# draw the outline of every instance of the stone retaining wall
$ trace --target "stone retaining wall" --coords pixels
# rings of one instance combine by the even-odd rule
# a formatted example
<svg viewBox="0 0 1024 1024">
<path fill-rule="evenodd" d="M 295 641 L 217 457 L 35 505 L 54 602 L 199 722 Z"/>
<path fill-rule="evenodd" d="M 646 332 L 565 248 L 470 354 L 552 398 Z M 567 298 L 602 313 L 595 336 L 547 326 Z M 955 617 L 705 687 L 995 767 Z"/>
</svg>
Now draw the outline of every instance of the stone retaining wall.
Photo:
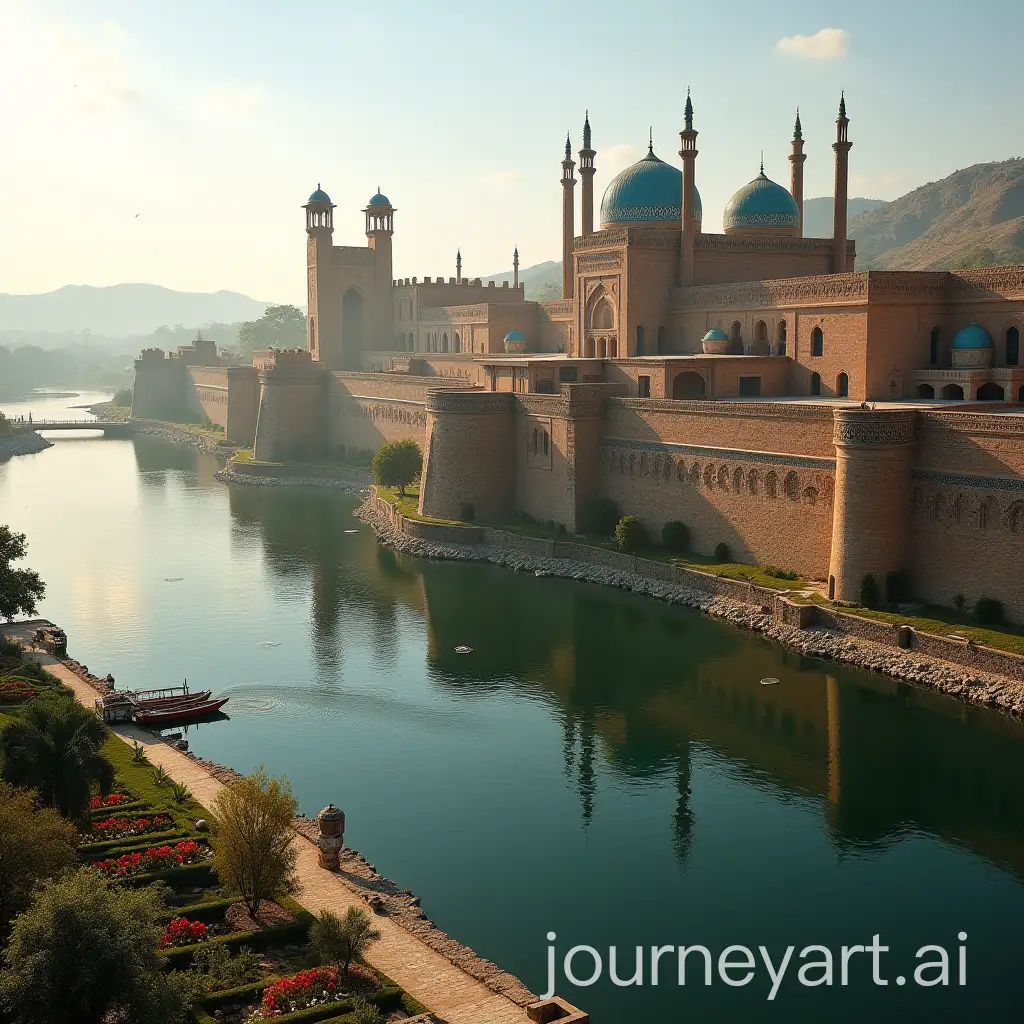
<svg viewBox="0 0 1024 1024">
<path fill-rule="evenodd" d="M 0 438 L 0 460 L 19 455 L 36 453 L 53 446 L 51 442 L 33 431 L 19 431 Z"/>
</svg>

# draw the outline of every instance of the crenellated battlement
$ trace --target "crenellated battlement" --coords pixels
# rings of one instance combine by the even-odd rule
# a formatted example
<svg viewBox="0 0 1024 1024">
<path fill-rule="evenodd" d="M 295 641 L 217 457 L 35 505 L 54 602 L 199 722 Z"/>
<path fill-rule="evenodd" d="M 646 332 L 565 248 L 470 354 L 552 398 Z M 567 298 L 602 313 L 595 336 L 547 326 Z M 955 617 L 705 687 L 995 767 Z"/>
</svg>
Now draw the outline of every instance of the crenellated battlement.
<svg viewBox="0 0 1024 1024">
<path fill-rule="evenodd" d="M 483 282 L 481 278 L 464 279 L 460 280 L 454 277 L 445 278 L 440 276 L 433 278 L 427 276 L 421 280 L 416 277 L 393 280 L 393 287 L 436 287 L 440 286 L 473 289 L 490 289 L 508 291 L 517 291 L 525 294 L 525 286 L 521 283 L 517 286 L 513 286 L 507 281 L 501 282 L 500 287 L 496 281 Z"/>
</svg>

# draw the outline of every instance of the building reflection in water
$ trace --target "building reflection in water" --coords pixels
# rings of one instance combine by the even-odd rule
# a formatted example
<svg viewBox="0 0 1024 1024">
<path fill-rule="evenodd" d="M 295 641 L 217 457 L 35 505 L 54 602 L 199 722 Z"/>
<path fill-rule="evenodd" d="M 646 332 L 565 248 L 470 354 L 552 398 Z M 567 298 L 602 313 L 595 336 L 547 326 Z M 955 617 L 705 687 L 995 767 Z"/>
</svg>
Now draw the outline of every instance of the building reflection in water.
<svg viewBox="0 0 1024 1024">
<path fill-rule="evenodd" d="M 229 502 L 235 529 L 247 538 L 258 535 L 266 564 L 278 578 L 312 589 L 311 639 L 323 680 L 338 677 L 349 619 L 372 620 L 382 659 L 393 658 L 403 620 L 422 619 L 427 629 L 427 672 L 440 691 L 464 701 L 499 695 L 542 702 L 561 723 L 564 766 L 578 795 L 583 826 L 600 812 L 599 771 L 675 786 L 670 843 L 684 864 L 697 826 L 689 800 L 695 744 L 723 757 L 748 784 L 818 801 L 831 840 L 841 855 L 868 856 L 916 829 L 959 843 L 1024 877 L 1024 803 L 1017 786 L 1024 732 L 1013 720 L 881 677 L 811 661 L 720 622 L 641 598 L 556 579 L 536 579 L 487 566 L 422 562 L 379 548 L 351 517 L 352 502 L 317 493 L 232 487 Z M 472 657 L 454 653 L 462 643 L 473 647 Z M 777 686 L 759 685 L 765 675 L 779 678 Z"/>
</svg>

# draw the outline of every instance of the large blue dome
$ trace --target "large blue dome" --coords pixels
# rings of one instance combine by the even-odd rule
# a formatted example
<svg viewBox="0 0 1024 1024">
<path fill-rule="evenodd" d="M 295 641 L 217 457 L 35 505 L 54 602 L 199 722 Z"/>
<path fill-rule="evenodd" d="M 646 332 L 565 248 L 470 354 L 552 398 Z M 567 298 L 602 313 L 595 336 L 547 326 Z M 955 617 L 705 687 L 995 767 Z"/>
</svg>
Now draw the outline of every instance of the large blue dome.
<svg viewBox="0 0 1024 1024">
<path fill-rule="evenodd" d="M 953 349 L 981 349 L 993 347 L 993 341 L 987 330 L 977 323 L 971 323 L 959 331 L 955 336 L 952 343 Z"/>
<path fill-rule="evenodd" d="M 795 199 L 784 187 L 768 179 L 762 170 L 758 177 L 736 192 L 728 202 L 723 218 L 723 226 L 726 233 L 739 230 L 761 229 L 786 231 L 800 229 L 800 211 Z"/>
<path fill-rule="evenodd" d="M 635 222 L 672 221 L 681 220 L 682 174 L 680 169 L 659 159 L 651 148 L 644 158 L 621 172 L 612 180 L 605 191 L 601 204 L 601 226 Z M 699 228 L 702 218 L 702 210 L 699 192 L 694 188 L 695 203 L 694 220 Z"/>
</svg>

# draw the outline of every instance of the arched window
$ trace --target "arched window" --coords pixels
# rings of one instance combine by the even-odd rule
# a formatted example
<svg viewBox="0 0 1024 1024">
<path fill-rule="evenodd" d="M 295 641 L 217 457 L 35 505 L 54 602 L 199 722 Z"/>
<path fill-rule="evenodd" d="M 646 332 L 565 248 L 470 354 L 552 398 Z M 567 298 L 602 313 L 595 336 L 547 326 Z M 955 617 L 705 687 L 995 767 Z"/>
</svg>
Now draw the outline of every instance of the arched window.
<svg viewBox="0 0 1024 1024">
<path fill-rule="evenodd" d="M 821 376 L 816 372 L 811 374 L 810 389 L 810 395 L 821 395 Z"/>
<path fill-rule="evenodd" d="M 732 323 L 730 330 L 730 341 L 733 348 L 742 345 L 742 324 L 737 320 Z"/>
<path fill-rule="evenodd" d="M 641 356 L 645 354 L 645 330 L 643 325 L 637 325 L 636 330 L 636 355 Z"/>
<path fill-rule="evenodd" d="M 454 344 L 453 351 L 457 353 L 461 353 L 461 340 L 459 332 L 455 332 L 453 338 Z"/>
<path fill-rule="evenodd" d="M 1017 366 L 1020 360 L 1020 333 L 1019 328 L 1015 326 L 1010 326 L 1006 332 L 1006 365 Z"/>
<path fill-rule="evenodd" d="M 977 399 L 982 400 L 1003 401 L 1005 397 L 1005 393 L 1002 386 L 994 382 L 988 382 L 977 389 Z"/>
<path fill-rule="evenodd" d="M 786 353 L 787 331 L 786 322 L 783 320 L 777 324 L 777 354 L 785 357 Z"/>
<path fill-rule="evenodd" d="M 768 331 L 766 322 L 763 320 L 758 320 L 755 325 L 755 341 L 760 342 L 768 342 Z"/>
<path fill-rule="evenodd" d="M 608 346 L 608 357 L 613 359 L 617 357 L 617 338 L 614 336 L 609 339 Z"/>
<path fill-rule="evenodd" d="M 685 371 L 674 377 L 672 391 L 672 398 L 676 400 L 696 399 L 705 396 L 705 380 L 701 375 L 693 371 Z"/>
<path fill-rule="evenodd" d="M 598 343 L 598 350 L 597 355 L 601 358 L 607 358 L 607 339 L 602 337 Z"/>
<path fill-rule="evenodd" d="M 964 397 L 964 392 L 962 386 L 957 384 L 947 384 L 942 388 L 941 395 L 942 399 L 962 400 Z"/>
<path fill-rule="evenodd" d="M 612 328 L 614 323 L 612 307 L 606 298 L 601 298 L 595 306 L 593 310 L 591 322 L 591 327 L 595 329 L 608 329 Z"/>
<path fill-rule="evenodd" d="M 549 453 L 549 435 L 545 430 L 542 435 L 543 455 L 547 456 Z"/>
<path fill-rule="evenodd" d="M 823 333 L 820 327 L 815 326 L 811 333 L 811 355 L 814 357 L 819 357 L 823 355 Z"/>
<path fill-rule="evenodd" d="M 313 317 L 310 317 L 310 349 L 315 355 L 316 351 L 316 336 L 315 321 Z"/>
<path fill-rule="evenodd" d="M 665 352 L 666 330 L 663 324 L 658 327 L 657 338 L 657 354 L 661 355 L 666 353 Z"/>
<path fill-rule="evenodd" d="M 935 395 L 934 386 L 930 384 L 920 384 L 917 388 L 917 397 L 923 399 L 934 399 Z"/>
<path fill-rule="evenodd" d="M 775 499 L 777 495 L 777 474 L 773 471 L 769 471 L 765 478 L 765 492 L 768 498 Z"/>
<path fill-rule="evenodd" d="M 848 397 L 849 391 L 849 380 L 848 375 L 844 372 L 838 374 L 836 391 L 838 396 L 843 398 Z"/>
<path fill-rule="evenodd" d="M 447 332 L 444 332 L 442 338 L 442 347 L 441 351 L 446 354 L 449 350 L 449 340 Z"/>
<path fill-rule="evenodd" d="M 930 365 L 935 367 L 938 363 L 939 327 L 933 327 L 930 336 Z"/>
<path fill-rule="evenodd" d="M 538 435 L 539 433 L 538 428 L 535 427 L 532 432 L 531 451 L 532 454 L 537 454 L 538 450 Z"/>
</svg>

